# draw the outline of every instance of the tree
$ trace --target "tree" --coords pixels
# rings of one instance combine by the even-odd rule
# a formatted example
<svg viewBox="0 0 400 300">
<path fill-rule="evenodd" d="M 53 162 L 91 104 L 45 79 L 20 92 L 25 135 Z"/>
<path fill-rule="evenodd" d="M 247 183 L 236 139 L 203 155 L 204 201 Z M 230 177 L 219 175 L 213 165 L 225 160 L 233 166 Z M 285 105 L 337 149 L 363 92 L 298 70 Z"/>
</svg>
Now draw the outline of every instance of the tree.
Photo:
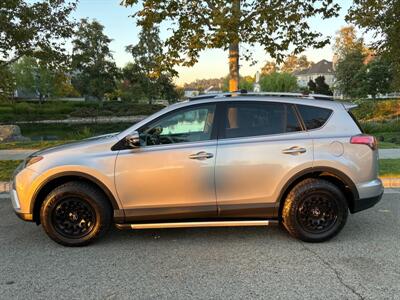
<svg viewBox="0 0 400 300">
<path fill-rule="evenodd" d="M 143 27 L 139 35 L 139 42 L 135 45 L 130 45 L 126 47 L 127 52 L 131 53 L 133 60 L 130 70 L 134 78 L 133 82 L 140 85 L 140 89 L 151 104 L 154 99 L 162 98 L 171 102 L 176 100 L 178 96 L 175 90 L 175 86 L 173 83 L 173 77 L 176 73 L 165 67 L 161 59 L 163 55 L 162 43 L 159 37 L 159 31 L 158 27 L 152 26 L 147 27 Z"/>
<path fill-rule="evenodd" d="M 346 20 L 351 22 L 368 32 L 372 32 L 374 34 L 375 40 L 371 46 L 380 54 L 387 57 L 387 60 L 390 62 L 394 77 L 393 86 L 398 89 L 400 88 L 400 21 L 400 2 L 397 0 L 354 0 L 352 5 L 346 18 Z"/>
<path fill-rule="evenodd" d="M 138 20 L 138 24 L 144 27 L 164 23 L 173 33 L 165 40 L 164 45 L 167 50 L 164 60 L 171 68 L 176 65 L 191 66 L 197 62 L 201 51 L 205 49 L 216 48 L 229 49 L 229 70 L 230 80 L 229 89 L 233 91 L 239 89 L 239 44 L 243 43 L 252 46 L 260 44 L 269 55 L 280 63 L 288 49 L 293 49 L 293 54 L 298 54 L 308 47 L 322 47 L 329 42 L 329 38 L 322 38 L 321 34 L 310 29 L 308 22 L 310 18 L 321 15 L 323 19 L 338 15 L 339 6 L 330 0 L 325 0 L 271 1 L 209 0 L 205 1 L 149 0 L 123 0 L 125 6 L 131 5 L 138 9 L 135 14 Z M 251 53 L 242 57 L 247 60 L 252 58 Z"/>
<path fill-rule="evenodd" d="M 318 94 L 329 95 L 333 95 L 332 91 L 330 89 L 329 85 L 325 83 L 325 77 L 323 76 L 317 76 L 319 77 L 315 78 L 315 88 L 314 92 Z"/>
<path fill-rule="evenodd" d="M 336 66 L 335 74 L 336 76 L 336 88 L 342 92 L 344 96 L 349 97 L 361 97 L 366 95 L 363 93 L 362 82 L 363 78 L 361 70 L 363 69 L 364 65 L 365 55 L 360 47 L 355 48 L 346 52 L 344 57 L 340 58 Z"/>
<path fill-rule="evenodd" d="M 359 77 L 363 78 L 362 88 L 363 94 L 370 95 L 374 100 L 378 94 L 384 94 L 390 92 L 390 87 L 392 80 L 392 73 L 390 69 L 390 63 L 385 59 L 381 57 L 377 57 L 368 64 L 363 67 L 360 71 Z"/>
<path fill-rule="evenodd" d="M 268 75 L 272 73 L 277 72 L 279 69 L 276 63 L 277 62 L 271 61 L 267 61 L 265 65 L 262 67 L 261 71 L 261 75 Z"/>
<path fill-rule="evenodd" d="M 0 26 L 1 30 L 0 41 L 0 66 L 10 65 L 23 56 L 29 56 L 44 59 L 53 58 L 49 61 L 55 62 L 56 57 L 59 63 L 65 60 L 63 45 L 64 40 L 72 36 L 74 23 L 69 18 L 76 6 L 76 1 L 69 2 L 58 0 L 44 0 L 31 2 L 20 0 L 9 0 L 0 2 Z"/>
<path fill-rule="evenodd" d="M 280 68 L 282 72 L 291 73 L 309 68 L 312 64 L 312 62 L 308 61 L 307 57 L 304 55 L 299 56 L 301 57 L 296 57 L 298 56 L 292 54 L 287 57 L 284 61 L 282 67 Z"/>
<path fill-rule="evenodd" d="M 280 73 L 276 72 L 265 76 L 260 77 L 260 86 L 262 91 L 271 92 L 292 92 L 297 90 L 298 88 L 297 81 L 296 77 L 291 74 L 287 73 Z"/>
<path fill-rule="evenodd" d="M 250 76 L 243 76 L 245 77 L 240 76 L 239 83 L 239 90 L 253 91 L 254 84 L 255 80 L 254 77 Z M 225 92 L 228 92 L 229 90 L 229 80 L 230 82 L 229 75 L 224 78 L 223 86 L 222 90 Z"/>
<path fill-rule="evenodd" d="M 106 93 L 110 93 L 116 88 L 116 79 L 118 76 L 118 71 L 109 47 L 111 40 L 108 36 L 103 33 L 104 27 L 99 22 L 95 21 L 90 22 L 86 19 L 82 19 L 73 41 L 72 68 L 73 76 L 72 81 L 75 88 L 84 96 L 92 96 L 102 101 Z"/>
<path fill-rule="evenodd" d="M 307 85 L 310 92 L 315 92 L 317 90 L 317 86 L 315 82 L 311 79 L 310 79 Z"/>
<path fill-rule="evenodd" d="M 350 51 L 357 48 L 363 48 L 364 44 L 363 39 L 359 38 L 357 38 L 357 33 L 354 26 L 345 26 L 340 29 L 340 30 L 336 32 L 335 42 L 333 48 L 335 54 L 340 58 L 344 57 L 348 51 Z"/>
<path fill-rule="evenodd" d="M 128 63 L 122 70 L 121 74 L 122 78 L 122 82 L 120 83 L 118 88 L 121 92 L 121 96 L 122 100 L 127 101 L 135 101 L 148 100 L 147 89 L 148 83 L 148 79 L 142 72 L 139 66 L 133 63 Z"/>
<path fill-rule="evenodd" d="M 13 98 L 13 96 L 15 89 L 15 84 L 13 75 L 9 67 L 7 66 L 0 66 L 0 79 L 1 77 L 0 84 L 0 103 L 6 102 Z"/>
<path fill-rule="evenodd" d="M 13 64 L 12 71 L 15 79 L 16 87 L 26 93 L 36 94 L 41 104 L 46 98 L 59 97 L 73 95 L 75 92 L 70 83 L 69 84 L 69 79 L 63 71 L 55 69 L 49 68 L 46 63 L 43 63 L 39 60 L 33 57 L 28 57 L 26 56 L 21 58 Z"/>
</svg>

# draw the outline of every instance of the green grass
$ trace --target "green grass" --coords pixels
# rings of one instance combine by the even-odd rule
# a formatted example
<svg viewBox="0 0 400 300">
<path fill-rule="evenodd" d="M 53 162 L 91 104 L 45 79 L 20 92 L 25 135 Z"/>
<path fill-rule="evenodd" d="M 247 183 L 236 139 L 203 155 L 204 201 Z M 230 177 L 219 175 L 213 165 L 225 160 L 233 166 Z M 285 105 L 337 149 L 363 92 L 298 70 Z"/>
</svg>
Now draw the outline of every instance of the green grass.
<svg viewBox="0 0 400 300">
<path fill-rule="evenodd" d="M 391 177 L 399 177 L 400 175 L 400 159 L 379 159 L 380 176 Z"/>
<path fill-rule="evenodd" d="M 20 129 L 23 136 L 28 137 L 32 139 L 39 137 L 52 136 L 57 138 L 57 140 L 76 140 L 92 136 L 104 134 L 108 133 L 119 132 L 133 125 L 132 123 L 110 123 L 108 124 L 19 124 Z"/>
<path fill-rule="evenodd" d="M 16 168 L 21 162 L 22 161 L 0 161 L 0 181 L 8 181 L 10 180 L 13 173 Z"/>
<path fill-rule="evenodd" d="M 0 143 L 0 150 L 9 149 L 40 149 L 58 145 L 98 135 L 122 131 L 134 124 L 128 123 L 119 123 L 113 124 L 74 124 L 70 125 L 66 124 L 21 124 L 20 126 L 22 135 L 33 139 L 32 141 L 26 142 L 18 142 Z M 52 137 L 56 140 L 35 140 L 40 137 Z"/>
<path fill-rule="evenodd" d="M 107 102 L 78 102 L 56 101 L 50 101 L 42 104 L 40 104 L 33 102 L 21 102 L 13 104 L 0 104 L 0 123 L 14 123 L 17 121 L 28 121 L 64 119 L 71 117 L 85 117 L 114 116 L 150 115 L 165 107 L 161 105 L 111 101 Z"/>
</svg>

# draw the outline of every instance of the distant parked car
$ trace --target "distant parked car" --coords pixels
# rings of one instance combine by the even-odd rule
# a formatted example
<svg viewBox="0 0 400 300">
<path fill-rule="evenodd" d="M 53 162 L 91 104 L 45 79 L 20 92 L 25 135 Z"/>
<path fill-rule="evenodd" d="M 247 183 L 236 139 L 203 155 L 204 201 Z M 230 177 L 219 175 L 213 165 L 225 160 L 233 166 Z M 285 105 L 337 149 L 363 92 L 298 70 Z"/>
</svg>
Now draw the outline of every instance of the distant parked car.
<svg viewBox="0 0 400 300">
<path fill-rule="evenodd" d="M 226 226 L 264 226 L 274 223 L 282 223 L 292 236 L 307 242 L 322 242 L 335 236 L 345 225 L 349 212 L 354 213 L 372 206 L 380 200 L 384 189 L 378 175 L 378 158 L 377 143 L 374 137 L 363 133 L 349 110 L 354 106 L 311 95 L 306 97 L 299 94 L 243 94 L 239 93 L 201 96 L 166 108 L 120 133 L 101 136 L 36 152 L 22 163 L 15 172 L 11 193 L 13 206 L 18 216 L 25 220 L 41 224 L 46 232 L 54 241 L 67 246 L 79 246 L 88 244 L 103 235 L 113 222 L 120 229 Z"/>
</svg>

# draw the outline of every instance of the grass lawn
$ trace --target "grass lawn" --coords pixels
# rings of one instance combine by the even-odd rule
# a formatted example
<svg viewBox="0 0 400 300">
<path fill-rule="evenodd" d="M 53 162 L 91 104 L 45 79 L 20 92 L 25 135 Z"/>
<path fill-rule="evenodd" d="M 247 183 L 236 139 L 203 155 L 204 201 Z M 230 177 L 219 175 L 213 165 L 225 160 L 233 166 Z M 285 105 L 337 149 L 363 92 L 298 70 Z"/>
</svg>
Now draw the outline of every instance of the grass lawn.
<svg viewBox="0 0 400 300">
<path fill-rule="evenodd" d="M 22 161 L 0 161 L 0 181 L 8 181 L 10 180 L 13 173 L 13 172 L 21 162 Z"/>
<path fill-rule="evenodd" d="M 160 110 L 165 106 L 161 105 L 141 103 L 111 101 L 103 102 L 76 102 L 54 101 L 49 101 L 42 104 L 39 104 L 35 102 L 20 102 L 13 104 L 0 104 L 0 123 L 15 123 L 15 121 L 30 121 L 54 119 L 65 119 L 69 117 L 87 117 L 110 116 L 122 116 L 145 115 L 150 115 Z"/>
<path fill-rule="evenodd" d="M 71 125 L 65 124 L 20 124 L 21 132 L 23 136 L 31 138 L 33 141 L 25 142 L 18 142 L 0 143 L 0 150 L 11 149 L 41 149 L 87 138 L 98 135 L 116 132 L 121 132 L 134 124 L 128 123 L 120 123 L 114 124 L 72 124 Z M 46 139 L 46 137 L 51 137 L 56 140 L 40 140 L 40 138 Z"/>
<path fill-rule="evenodd" d="M 391 177 L 399 177 L 400 175 L 400 159 L 380 159 L 379 162 L 380 172 L 380 176 Z"/>
<path fill-rule="evenodd" d="M 372 133 L 378 140 L 378 142 L 379 148 L 384 149 L 396 148 L 400 148 L 400 131 L 397 131 L 393 132 L 376 132 Z"/>
</svg>

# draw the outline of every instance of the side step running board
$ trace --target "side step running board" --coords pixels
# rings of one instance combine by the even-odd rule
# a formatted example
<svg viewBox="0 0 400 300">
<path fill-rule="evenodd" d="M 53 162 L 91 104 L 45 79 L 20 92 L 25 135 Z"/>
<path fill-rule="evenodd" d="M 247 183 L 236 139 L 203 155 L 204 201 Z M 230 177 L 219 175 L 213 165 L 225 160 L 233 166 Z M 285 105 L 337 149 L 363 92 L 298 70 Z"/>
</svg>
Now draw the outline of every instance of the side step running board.
<svg viewBox="0 0 400 300">
<path fill-rule="evenodd" d="M 122 230 L 127 229 L 148 229 L 171 228 L 182 228 L 205 227 L 230 227 L 253 226 L 266 226 L 278 224 L 278 220 L 250 220 L 246 221 L 214 221 L 192 222 L 156 223 L 132 224 L 115 224 L 117 228 Z"/>
</svg>

